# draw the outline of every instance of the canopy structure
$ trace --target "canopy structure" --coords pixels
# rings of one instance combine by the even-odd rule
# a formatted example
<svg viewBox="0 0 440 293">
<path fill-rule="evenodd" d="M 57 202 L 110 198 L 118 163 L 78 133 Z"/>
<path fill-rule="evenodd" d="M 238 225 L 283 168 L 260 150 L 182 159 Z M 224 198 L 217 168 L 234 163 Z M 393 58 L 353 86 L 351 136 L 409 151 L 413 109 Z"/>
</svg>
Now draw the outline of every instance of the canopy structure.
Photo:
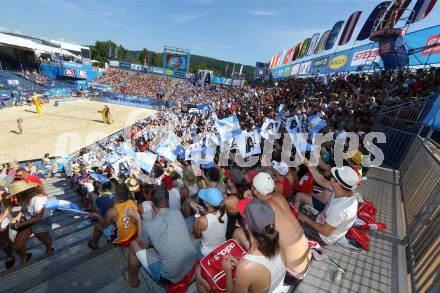
<svg viewBox="0 0 440 293">
<path fill-rule="evenodd" d="M 23 48 L 26 49 L 30 49 L 36 51 L 36 50 L 48 53 L 60 53 L 61 49 L 54 46 L 54 47 L 41 44 L 30 39 L 13 35 L 5 33 L 0 33 L 0 45 Z"/>
</svg>

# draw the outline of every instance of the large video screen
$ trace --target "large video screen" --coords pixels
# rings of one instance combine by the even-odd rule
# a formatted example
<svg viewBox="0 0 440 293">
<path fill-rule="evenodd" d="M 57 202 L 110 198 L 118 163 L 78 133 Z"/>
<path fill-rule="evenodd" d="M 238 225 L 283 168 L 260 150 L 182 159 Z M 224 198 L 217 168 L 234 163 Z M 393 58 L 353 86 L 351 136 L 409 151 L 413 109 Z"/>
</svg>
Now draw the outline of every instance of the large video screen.
<svg viewBox="0 0 440 293">
<path fill-rule="evenodd" d="M 187 69 L 187 61 L 188 57 L 187 55 L 168 53 L 166 53 L 166 67 L 171 69 L 178 70 L 186 71 Z"/>
</svg>

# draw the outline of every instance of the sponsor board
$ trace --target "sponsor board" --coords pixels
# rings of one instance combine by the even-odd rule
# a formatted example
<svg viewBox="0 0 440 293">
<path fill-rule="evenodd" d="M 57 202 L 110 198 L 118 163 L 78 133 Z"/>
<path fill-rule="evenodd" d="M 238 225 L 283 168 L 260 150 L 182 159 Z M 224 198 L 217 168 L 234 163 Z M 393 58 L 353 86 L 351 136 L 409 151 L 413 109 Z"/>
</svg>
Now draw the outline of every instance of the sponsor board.
<svg viewBox="0 0 440 293">
<path fill-rule="evenodd" d="M 357 52 L 354 53 L 351 61 L 350 66 L 355 66 L 372 64 L 374 62 L 378 62 L 380 59 L 379 50 L 378 48 L 374 48 L 370 50 L 364 50 Z"/>
<path fill-rule="evenodd" d="M 85 70 L 79 70 L 79 77 L 83 79 L 86 79 L 87 78 L 87 74 Z"/>
<path fill-rule="evenodd" d="M 121 68 L 125 68 L 130 69 L 130 63 L 121 61 L 120 63 L 119 61 L 119 65 Z"/>
<path fill-rule="evenodd" d="M 65 76 L 70 77 L 74 77 L 75 75 L 75 70 L 71 68 L 65 68 L 64 73 Z"/>
<path fill-rule="evenodd" d="M 109 65 L 113 67 L 119 67 L 119 61 L 115 60 L 110 60 Z"/>
<path fill-rule="evenodd" d="M 309 71 L 311 66 L 311 61 L 309 61 L 307 62 L 301 63 L 299 70 L 299 74 L 302 75 L 308 74 Z"/>
<path fill-rule="evenodd" d="M 314 68 L 319 67 L 326 67 L 328 63 L 329 57 L 324 57 L 313 61 L 313 65 L 312 65 Z"/>
<path fill-rule="evenodd" d="M 285 68 L 284 66 L 283 75 L 284 77 L 288 77 L 290 74 L 291 70 L 291 66 L 286 66 Z"/>
<path fill-rule="evenodd" d="M 19 81 L 15 79 L 12 80 L 8 79 L 7 82 L 9 85 L 19 85 Z"/>
<path fill-rule="evenodd" d="M 298 64 L 294 64 L 291 69 L 290 75 L 293 76 L 298 74 L 300 67 L 301 63 L 296 63 Z"/>
<path fill-rule="evenodd" d="M 431 46 L 437 44 L 437 46 L 432 47 L 425 50 L 421 52 L 421 55 L 427 56 L 426 55 L 440 54 L 440 34 L 435 34 L 437 35 L 431 35 L 428 39 L 425 45 L 426 46 Z"/>
<path fill-rule="evenodd" d="M 333 58 L 332 58 L 329 64 L 329 68 L 332 69 L 339 69 L 343 67 L 347 62 L 348 58 L 346 55 L 339 55 Z"/>
<path fill-rule="evenodd" d="M 142 65 L 138 64 L 131 64 L 130 67 L 133 71 L 134 70 L 141 71 L 142 69 Z"/>
</svg>

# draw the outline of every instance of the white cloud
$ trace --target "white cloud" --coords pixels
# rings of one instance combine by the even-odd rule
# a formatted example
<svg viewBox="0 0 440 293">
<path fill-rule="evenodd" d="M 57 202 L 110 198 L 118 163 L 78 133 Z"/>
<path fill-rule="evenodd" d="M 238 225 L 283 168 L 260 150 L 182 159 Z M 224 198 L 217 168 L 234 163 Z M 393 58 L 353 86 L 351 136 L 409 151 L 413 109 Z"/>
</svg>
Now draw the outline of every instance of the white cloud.
<svg viewBox="0 0 440 293">
<path fill-rule="evenodd" d="M 209 15 L 210 13 L 211 12 L 198 13 L 188 12 L 186 13 L 182 13 L 176 16 L 171 20 L 175 23 L 177 23 L 182 24 L 190 22 L 198 18 Z"/>
<path fill-rule="evenodd" d="M 12 31 L 8 28 L 0 26 L 0 33 L 1 31 L 4 32 L 8 32 Z"/>
<path fill-rule="evenodd" d="M 265 10 L 251 10 L 253 11 L 249 11 L 249 14 L 253 16 L 275 16 L 280 15 L 280 13 L 275 11 Z"/>
</svg>

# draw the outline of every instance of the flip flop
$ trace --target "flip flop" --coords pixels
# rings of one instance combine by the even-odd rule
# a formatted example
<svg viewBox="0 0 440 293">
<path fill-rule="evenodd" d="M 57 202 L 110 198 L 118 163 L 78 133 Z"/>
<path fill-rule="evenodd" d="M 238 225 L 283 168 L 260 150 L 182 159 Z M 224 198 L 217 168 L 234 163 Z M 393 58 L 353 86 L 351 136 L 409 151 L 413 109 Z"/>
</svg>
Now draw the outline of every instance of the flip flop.
<svg viewBox="0 0 440 293">
<path fill-rule="evenodd" d="M 136 288 L 140 286 L 140 282 L 139 280 L 136 284 L 132 284 L 129 279 L 129 269 L 127 268 L 126 267 L 123 271 L 123 277 L 124 279 L 131 287 Z"/>
<path fill-rule="evenodd" d="M 27 254 L 26 263 L 30 260 L 31 256 L 32 258 L 32 253 L 29 253 Z"/>
<path fill-rule="evenodd" d="M 10 260 L 5 262 L 6 269 L 8 269 L 14 266 L 15 264 L 15 258 L 13 258 Z"/>
</svg>

